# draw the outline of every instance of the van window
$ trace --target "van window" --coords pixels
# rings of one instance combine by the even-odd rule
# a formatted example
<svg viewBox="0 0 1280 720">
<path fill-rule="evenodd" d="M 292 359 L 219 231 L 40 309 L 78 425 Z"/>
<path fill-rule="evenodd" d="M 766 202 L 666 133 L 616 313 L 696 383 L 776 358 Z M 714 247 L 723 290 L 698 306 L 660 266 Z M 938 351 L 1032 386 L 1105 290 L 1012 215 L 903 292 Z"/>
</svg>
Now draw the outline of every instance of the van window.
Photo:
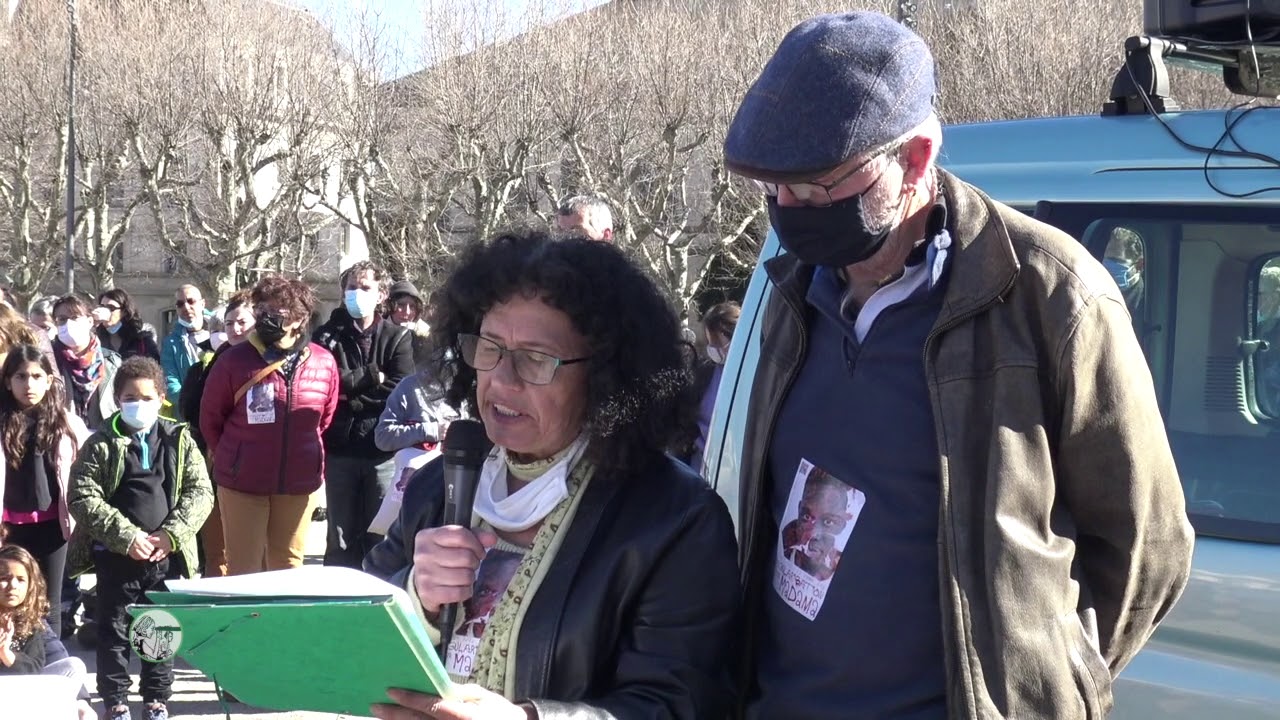
<svg viewBox="0 0 1280 720">
<path fill-rule="evenodd" d="M 1280 248 L 1280 228 L 1271 224 L 1277 209 L 1260 207 L 1053 204 L 1051 213 L 1037 212 L 1038 217 L 1071 233 L 1108 267 L 1128 302 L 1136 332 L 1149 363 L 1186 496 L 1189 513 L 1200 534 L 1280 543 L 1280 480 L 1274 472 L 1280 464 L 1280 349 L 1255 341 L 1277 324 L 1260 322 L 1264 308 L 1280 306 L 1280 298 L 1267 294 L 1271 277 L 1280 281 L 1280 257 L 1270 259 Z"/>
<path fill-rule="evenodd" d="M 1139 232 L 1133 228 L 1120 225 L 1111 229 L 1110 236 L 1104 251 L 1103 262 L 1117 284 L 1123 295 L 1131 314 L 1136 316 L 1140 315 L 1145 285 L 1143 270 L 1145 266 L 1145 244 Z"/>
<path fill-rule="evenodd" d="M 1247 347 L 1252 363 L 1253 390 L 1256 404 L 1260 413 L 1273 420 L 1280 419 L 1280 256 L 1266 259 L 1260 267 L 1254 283 L 1253 342 Z"/>
</svg>

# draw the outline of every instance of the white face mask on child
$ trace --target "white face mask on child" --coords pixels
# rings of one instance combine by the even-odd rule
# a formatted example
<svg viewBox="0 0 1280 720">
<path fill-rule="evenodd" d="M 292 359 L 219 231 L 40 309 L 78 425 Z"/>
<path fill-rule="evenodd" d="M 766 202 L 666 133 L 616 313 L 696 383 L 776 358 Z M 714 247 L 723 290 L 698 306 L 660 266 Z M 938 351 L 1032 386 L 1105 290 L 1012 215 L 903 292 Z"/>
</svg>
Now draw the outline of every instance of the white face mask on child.
<svg viewBox="0 0 1280 720">
<path fill-rule="evenodd" d="M 131 427 L 144 432 L 149 430 L 159 418 L 161 403 L 157 401 L 129 401 L 120 404 L 121 419 Z"/>
</svg>

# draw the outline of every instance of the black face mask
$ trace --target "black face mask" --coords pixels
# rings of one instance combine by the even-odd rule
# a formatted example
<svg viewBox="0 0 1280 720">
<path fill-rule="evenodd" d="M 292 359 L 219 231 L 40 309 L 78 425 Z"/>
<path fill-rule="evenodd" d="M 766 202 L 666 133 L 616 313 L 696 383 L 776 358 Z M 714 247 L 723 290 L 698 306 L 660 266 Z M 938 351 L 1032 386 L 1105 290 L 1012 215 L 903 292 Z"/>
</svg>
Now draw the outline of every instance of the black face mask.
<svg viewBox="0 0 1280 720">
<path fill-rule="evenodd" d="M 826 207 L 798 206 L 779 206 L 773 197 L 768 198 L 768 207 L 771 223 L 776 232 L 782 247 L 805 264 L 838 268 L 858 263 L 871 257 L 884 243 L 893 227 L 891 223 L 882 228 L 874 229 L 868 226 L 863 200 L 868 191 L 837 201 Z"/>
<path fill-rule="evenodd" d="M 268 346 L 276 346 L 284 337 L 286 333 L 279 317 L 267 315 L 263 315 L 255 317 L 255 324 L 254 328 L 259 338 Z"/>
</svg>

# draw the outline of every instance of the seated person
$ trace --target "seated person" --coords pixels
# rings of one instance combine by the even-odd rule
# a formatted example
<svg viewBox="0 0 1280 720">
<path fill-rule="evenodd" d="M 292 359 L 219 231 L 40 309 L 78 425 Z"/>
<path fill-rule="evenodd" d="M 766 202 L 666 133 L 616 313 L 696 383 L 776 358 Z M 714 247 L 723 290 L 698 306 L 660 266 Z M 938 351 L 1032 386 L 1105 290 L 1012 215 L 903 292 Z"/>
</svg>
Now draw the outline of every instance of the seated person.
<svg viewBox="0 0 1280 720">
<path fill-rule="evenodd" d="M 38 563 L 32 555 L 20 546 L 10 544 L 0 547 L 0 675 L 51 675 L 71 678 L 79 689 L 76 706 L 81 720 L 92 718 L 94 714 L 88 702 L 89 694 L 85 685 L 86 667 L 79 658 L 71 657 L 46 620 L 50 609 L 46 592 L 46 583 Z"/>
<path fill-rule="evenodd" d="M 580 239 L 553 240 L 543 233 L 508 234 L 470 249 L 441 292 L 431 339 L 448 345 L 431 353 L 449 405 L 481 419 L 494 448 L 483 466 L 474 507 L 474 530 L 443 525 L 443 460 L 433 461 L 412 477 L 398 518 L 383 541 L 365 557 L 365 570 L 408 589 L 436 634 L 444 605 L 463 602 L 444 654 L 451 676 L 464 684 L 452 700 L 391 690 L 396 706 L 377 706 L 379 716 L 400 718 L 615 717 L 720 718 L 731 712 L 734 695 L 731 647 L 740 594 L 733 527 L 724 503 L 692 469 L 663 452 L 695 410 L 685 386 L 691 374 L 675 313 L 651 280 L 613 245 Z"/>
</svg>

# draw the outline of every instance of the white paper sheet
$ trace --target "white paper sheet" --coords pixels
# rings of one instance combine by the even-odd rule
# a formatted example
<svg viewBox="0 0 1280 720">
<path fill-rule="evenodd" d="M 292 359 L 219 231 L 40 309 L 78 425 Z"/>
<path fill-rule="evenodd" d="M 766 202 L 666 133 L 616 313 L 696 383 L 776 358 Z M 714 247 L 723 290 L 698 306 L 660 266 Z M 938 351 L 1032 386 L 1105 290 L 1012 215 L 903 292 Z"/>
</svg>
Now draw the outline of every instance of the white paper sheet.
<svg viewBox="0 0 1280 720">
<path fill-rule="evenodd" d="M 184 580 L 167 580 L 166 587 L 171 592 L 218 597 L 281 597 L 388 597 L 403 590 L 361 571 L 350 568 L 321 566 L 317 565 L 245 575 Z"/>
</svg>

